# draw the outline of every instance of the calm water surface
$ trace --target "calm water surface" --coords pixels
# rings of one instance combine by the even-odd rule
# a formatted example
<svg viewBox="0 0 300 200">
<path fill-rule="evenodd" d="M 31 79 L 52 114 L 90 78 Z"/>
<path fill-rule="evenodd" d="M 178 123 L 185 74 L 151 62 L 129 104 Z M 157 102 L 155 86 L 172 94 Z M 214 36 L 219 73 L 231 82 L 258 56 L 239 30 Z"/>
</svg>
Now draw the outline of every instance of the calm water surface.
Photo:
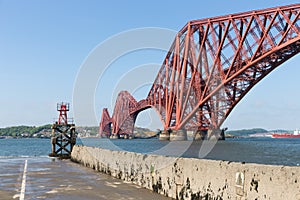
<svg viewBox="0 0 300 200">
<path fill-rule="evenodd" d="M 77 143 L 82 145 L 98 147 L 114 150 L 120 150 L 136 152 L 140 153 L 159 154 L 172 156 L 176 156 L 222 160 L 252 163 L 256 163 L 278 165 L 282 165 L 299 166 L 300 162 L 300 139 L 284 139 L 262 138 L 250 138 L 228 139 L 226 141 L 210 142 L 199 142 L 185 141 L 176 142 L 160 141 L 156 139 L 145 139 L 123 140 L 114 140 L 95 138 L 85 138 L 83 139 L 78 139 Z M 50 139 L 0 139 L 0 159 L 4 159 L 18 157 L 43 157 L 48 155 L 51 151 Z"/>
</svg>

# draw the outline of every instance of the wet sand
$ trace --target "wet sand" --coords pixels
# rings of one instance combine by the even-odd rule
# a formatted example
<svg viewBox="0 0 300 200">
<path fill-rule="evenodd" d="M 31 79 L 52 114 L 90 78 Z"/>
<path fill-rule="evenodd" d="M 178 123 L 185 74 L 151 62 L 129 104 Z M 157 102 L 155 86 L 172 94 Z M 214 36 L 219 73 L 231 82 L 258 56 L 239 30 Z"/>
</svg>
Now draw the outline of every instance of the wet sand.
<svg viewBox="0 0 300 200">
<path fill-rule="evenodd" d="M 67 160 L 59 160 L 45 157 L 43 158 L 29 158 L 7 159 L 0 159 L 0 166 L 1 171 L 0 176 L 0 199 L 24 199 L 64 199 L 68 200 L 95 199 L 150 199 L 171 199 L 155 193 L 151 191 L 129 183 L 125 183 L 121 180 L 109 176 L 104 174 L 98 173 L 93 170 Z M 24 172 L 25 160 L 27 160 L 27 169 L 24 178 Z M 22 195 L 22 191 L 21 193 L 22 184 L 25 191 Z"/>
</svg>

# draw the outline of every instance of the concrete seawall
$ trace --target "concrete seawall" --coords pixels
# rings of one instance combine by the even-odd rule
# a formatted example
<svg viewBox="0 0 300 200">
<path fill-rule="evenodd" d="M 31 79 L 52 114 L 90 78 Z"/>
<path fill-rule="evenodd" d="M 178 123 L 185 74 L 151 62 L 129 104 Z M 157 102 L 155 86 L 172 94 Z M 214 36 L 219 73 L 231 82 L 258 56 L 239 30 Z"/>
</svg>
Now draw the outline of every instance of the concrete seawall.
<svg viewBox="0 0 300 200">
<path fill-rule="evenodd" d="M 139 154 L 131 152 L 115 151 L 91 147 L 79 146 L 75 145 L 71 156 L 73 161 L 78 162 L 86 166 L 126 181 L 132 182 L 166 196 L 178 199 L 214 199 L 218 200 L 233 199 L 250 199 L 256 200 L 266 199 L 277 200 L 287 199 L 300 200 L 300 167 L 278 166 L 251 164 L 247 164 L 224 161 L 217 161 L 201 159 L 168 157 L 164 156 Z"/>
</svg>

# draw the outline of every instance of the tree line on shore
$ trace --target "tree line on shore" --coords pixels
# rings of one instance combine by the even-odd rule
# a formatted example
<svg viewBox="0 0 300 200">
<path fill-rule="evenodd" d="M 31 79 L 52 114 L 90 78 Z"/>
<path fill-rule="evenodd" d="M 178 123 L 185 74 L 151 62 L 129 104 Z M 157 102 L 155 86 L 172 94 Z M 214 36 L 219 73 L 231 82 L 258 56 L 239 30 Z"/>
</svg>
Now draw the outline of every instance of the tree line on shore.
<svg viewBox="0 0 300 200">
<path fill-rule="evenodd" d="M 252 128 L 254 129 L 250 129 L 234 130 L 230 130 L 226 131 L 227 136 L 228 135 L 239 136 L 247 136 L 252 134 L 261 133 L 267 133 L 268 131 L 264 129 L 260 128 Z"/>
<path fill-rule="evenodd" d="M 15 137 L 32 137 L 36 136 L 36 137 L 44 135 L 49 132 L 50 132 L 51 135 L 51 125 L 49 124 L 41 126 L 24 126 L 26 125 L 18 126 L 8 127 L 4 128 L 0 128 L 0 136 Z"/>
<path fill-rule="evenodd" d="M 50 138 L 52 130 L 51 129 L 52 124 L 45 124 L 47 125 L 37 126 L 24 126 L 26 125 L 8 127 L 4 128 L 0 128 L 0 136 L 3 137 L 22 138 Z M 98 134 L 98 127 L 76 127 L 76 132 L 83 134 L 83 135 L 94 136 Z"/>
<path fill-rule="evenodd" d="M 15 126 L 3 128 L 0 128 L 0 136 L 3 137 L 9 137 L 18 138 L 22 137 L 35 138 L 50 138 L 51 136 L 51 124 L 45 124 L 47 125 L 37 126 L 24 126 L 26 125 L 19 126 Z M 261 128 L 253 128 L 253 129 L 231 130 L 226 131 L 226 135 L 235 136 L 247 136 L 252 134 L 261 133 L 266 133 L 270 132 L 266 130 Z M 99 128 L 100 127 L 93 126 L 95 127 L 76 127 L 76 131 L 80 136 L 85 137 L 93 137 L 97 136 Z M 146 128 L 136 127 L 135 128 L 135 135 L 146 135 L 154 133 L 154 132 Z M 284 130 L 279 130 L 282 132 Z M 275 132 L 280 131 L 276 130 Z"/>
</svg>

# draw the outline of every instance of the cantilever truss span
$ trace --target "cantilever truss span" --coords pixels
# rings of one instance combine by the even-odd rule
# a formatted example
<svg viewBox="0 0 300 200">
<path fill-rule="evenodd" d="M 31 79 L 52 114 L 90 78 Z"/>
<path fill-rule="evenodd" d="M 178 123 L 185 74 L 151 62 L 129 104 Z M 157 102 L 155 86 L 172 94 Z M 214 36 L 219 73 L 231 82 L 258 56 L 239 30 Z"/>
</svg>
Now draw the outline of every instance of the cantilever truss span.
<svg viewBox="0 0 300 200">
<path fill-rule="evenodd" d="M 196 130 L 207 130 L 211 128 L 219 128 L 236 105 L 247 93 L 251 88 L 278 66 L 297 54 L 300 50 L 300 4 L 285 6 L 205 19 L 190 21 L 178 32 L 151 88 L 146 99 L 137 102 L 129 93 L 124 91 L 119 94 L 112 118 L 102 117 L 100 124 L 100 131 L 104 131 L 103 127 L 111 121 L 114 134 L 132 134 L 135 120 L 139 112 L 151 107 L 158 112 L 165 129 L 169 128 L 175 130 L 183 129 Z"/>
</svg>

